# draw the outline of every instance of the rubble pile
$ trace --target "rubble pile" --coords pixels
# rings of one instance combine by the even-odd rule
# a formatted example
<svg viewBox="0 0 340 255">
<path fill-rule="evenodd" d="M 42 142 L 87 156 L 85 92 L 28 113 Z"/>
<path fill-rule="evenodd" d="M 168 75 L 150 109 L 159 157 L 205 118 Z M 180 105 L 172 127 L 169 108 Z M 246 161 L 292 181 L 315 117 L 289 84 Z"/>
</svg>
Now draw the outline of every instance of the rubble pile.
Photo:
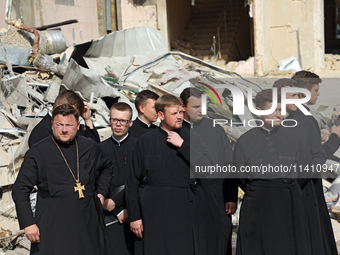
<svg viewBox="0 0 340 255">
<path fill-rule="evenodd" d="M 248 89 L 252 89 L 254 95 L 262 89 L 257 83 L 243 78 L 235 72 L 230 71 L 180 52 L 168 52 L 162 39 L 160 32 L 153 29 L 140 27 L 115 32 L 89 42 L 75 46 L 71 56 L 68 60 L 65 53 L 68 47 L 50 47 L 48 51 L 39 51 L 32 63 L 27 60 L 32 56 L 31 52 L 33 41 L 31 35 L 27 37 L 27 32 L 17 31 L 0 34 L 0 65 L 1 69 L 0 92 L 0 187 L 9 187 L 14 183 L 25 154 L 28 149 L 28 138 L 33 128 L 51 109 L 55 99 L 61 90 L 68 89 L 75 91 L 88 103 L 92 113 L 91 118 L 102 140 L 108 138 L 111 134 L 111 130 L 108 124 L 110 106 L 118 100 L 133 105 L 136 94 L 140 91 L 146 89 L 152 90 L 159 94 L 168 93 L 178 95 L 187 87 L 197 84 L 214 87 L 219 84 L 228 84 L 236 86 L 243 94 L 246 99 L 244 103 L 244 114 L 240 115 L 233 114 L 233 97 L 231 91 L 226 88 L 219 88 L 215 91 L 222 98 L 220 103 L 212 97 L 207 97 L 207 114 L 210 118 L 227 120 L 222 125 L 232 142 L 236 142 L 239 136 L 251 127 L 241 125 L 242 122 L 257 118 L 250 111 L 247 104 Z M 9 243 L 15 245 L 20 241 L 25 248 L 25 241 L 17 238 L 23 233 L 13 227 L 0 231 L 0 245 L 10 249 Z M 6 203 L 2 203 L 0 222 L 5 219 L 16 217 L 13 202 L 10 197 L 10 187 L 6 194 Z M 45 40 L 49 41 L 49 45 L 55 45 L 64 40 L 62 35 L 47 39 L 49 30 L 45 32 Z M 332 188 L 333 184 L 329 189 L 331 193 L 330 200 L 333 205 L 334 201 Z M 12 55 L 10 51 L 12 46 L 18 54 Z M 134 109 L 133 119 L 137 117 L 137 113 Z M 237 219 L 232 222 L 237 225 Z M 234 125 L 230 122 L 239 123 Z"/>
<path fill-rule="evenodd" d="M 329 70 L 339 70 L 340 68 L 340 57 L 339 55 L 331 54 L 325 54 L 325 68 L 327 68 Z"/>
</svg>

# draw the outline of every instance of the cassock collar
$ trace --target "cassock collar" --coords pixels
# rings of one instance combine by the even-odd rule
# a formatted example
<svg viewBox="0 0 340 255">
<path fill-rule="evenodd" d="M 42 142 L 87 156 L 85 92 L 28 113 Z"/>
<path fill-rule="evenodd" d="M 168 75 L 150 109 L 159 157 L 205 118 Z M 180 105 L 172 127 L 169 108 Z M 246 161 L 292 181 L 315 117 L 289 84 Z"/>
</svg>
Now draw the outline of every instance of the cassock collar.
<svg viewBox="0 0 340 255">
<path fill-rule="evenodd" d="M 140 123 L 138 123 L 142 125 L 140 126 L 144 126 L 146 128 L 151 128 L 149 127 L 153 124 L 152 123 L 148 124 L 146 123 L 138 117 L 137 118 L 136 120 L 139 120 Z"/>
<path fill-rule="evenodd" d="M 48 113 L 50 116 L 51 118 L 52 116 L 52 111 L 49 111 Z"/>
<path fill-rule="evenodd" d="M 52 136 L 56 142 L 59 146 L 64 148 L 68 148 L 75 144 L 75 140 L 74 138 L 71 142 L 67 143 L 63 143 L 59 141 L 55 138 L 53 136 L 52 134 L 51 138 L 52 140 Z M 75 138 L 78 140 L 78 136 L 77 134 Z M 79 142 L 78 143 L 79 145 Z"/>
<path fill-rule="evenodd" d="M 184 125 L 188 127 L 193 128 L 193 126 L 194 124 L 184 119 L 183 120 L 183 125 Z"/>
<path fill-rule="evenodd" d="M 310 107 L 308 105 L 304 104 L 301 104 L 309 111 L 310 111 Z"/>
<path fill-rule="evenodd" d="M 260 130 L 268 135 L 273 134 L 275 134 L 278 130 L 280 127 L 276 127 L 271 130 L 269 130 L 265 128 L 262 126 L 261 125 Z"/>
<path fill-rule="evenodd" d="M 167 134 L 171 132 L 170 130 L 169 132 L 164 130 L 160 124 L 159 128 L 164 132 Z"/>
<path fill-rule="evenodd" d="M 288 119 L 293 115 L 291 111 L 289 114 L 282 118 L 284 119 Z"/>
<path fill-rule="evenodd" d="M 128 140 L 129 134 L 127 133 L 125 137 L 120 140 L 116 139 L 113 135 L 112 133 L 111 137 L 115 143 L 117 143 L 119 147 L 121 144 L 122 142 L 123 144 L 123 142 Z"/>
<path fill-rule="evenodd" d="M 158 128 L 159 132 L 166 137 L 167 137 L 169 132 L 165 131 L 161 126 L 161 124 Z M 179 130 L 181 129 L 178 129 L 174 130 L 170 131 L 170 132 L 174 132 L 179 133 Z"/>
</svg>

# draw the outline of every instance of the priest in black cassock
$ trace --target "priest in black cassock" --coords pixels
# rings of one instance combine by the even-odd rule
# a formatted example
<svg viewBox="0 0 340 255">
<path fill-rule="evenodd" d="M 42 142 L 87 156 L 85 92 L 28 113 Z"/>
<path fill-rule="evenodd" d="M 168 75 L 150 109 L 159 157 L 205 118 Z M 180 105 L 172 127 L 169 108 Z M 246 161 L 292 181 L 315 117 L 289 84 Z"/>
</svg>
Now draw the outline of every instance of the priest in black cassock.
<svg viewBox="0 0 340 255">
<path fill-rule="evenodd" d="M 320 175 L 320 177 L 313 180 L 316 192 L 317 202 L 320 211 L 319 212 L 321 225 L 323 248 L 324 250 L 322 254 L 333 255 L 338 254 L 337 248 L 331 223 L 327 206 L 325 202 L 325 199 L 323 191 L 322 179 Z M 310 106 L 315 104 L 319 95 L 320 95 L 319 89 L 319 85 L 322 81 L 318 75 L 314 73 L 307 71 L 300 71 L 295 73 L 292 79 L 297 82 L 298 87 L 304 88 L 309 90 L 311 94 L 311 99 L 303 106 L 310 112 Z M 340 126 L 333 126 L 331 129 L 332 133 L 329 137 L 327 141 L 323 144 L 323 148 L 329 159 L 338 149 L 340 145 Z M 321 137 L 321 134 L 319 126 L 316 120 L 312 115 L 307 116 L 313 123 L 315 127 L 318 131 L 318 138 Z M 299 109 L 293 113 L 292 119 L 294 116 L 301 117 L 305 117 L 304 113 Z M 302 93 L 301 98 L 306 97 Z"/>
<path fill-rule="evenodd" d="M 206 216 L 205 201 L 203 191 L 196 179 L 190 177 L 190 164 L 201 165 L 211 164 L 209 153 L 198 134 L 192 134 L 190 140 L 190 130 L 182 127 L 183 113 L 182 102 L 178 97 L 167 94 L 157 99 L 155 106 L 161 122 L 161 126 L 146 133 L 139 138 L 133 153 L 132 164 L 129 165 L 129 175 L 126 186 L 128 211 L 131 230 L 143 242 L 143 247 L 138 247 L 139 250 L 135 250 L 135 254 L 158 255 L 172 255 L 177 254 L 194 255 L 202 255 L 206 253 Z"/>
<path fill-rule="evenodd" d="M 303 114 L 301 115 L 296 115 L 295 113 L 298 109 L 295 104 L 287 104 L 286 107 L 287 116 L 285 118 L 289 124 L 289 120 L 295 120 L 294 132 L 297 132 L 302 140 L 304 145 L 300 154 L 305 157 L 306 160 L 305 165 L 311 170 L 313 166 L 315 169 L 321 166 L 325 163 L 327 156 L 322 147 L 321 142 L 320 132 L 314 125 L 312 120 Z M 324 255 L 328 254 L 325 249 L 324 246 L 323 236 L 321 224 L 320 210 L 318 202 L 317 190 L 315 185 L 318 181 L 317 176 L 310 171 L 310 172 L 306 174 L 306 178 L 298 179 L 301 185 L 304 201 L 305 210 L 308 218 L 309 228 L 313 255 Z M 279 94 L 281 94 L 282 87 L 283 88 L 297 87 L 297 83 L 293 79 L 284 78 L 276 81 L 272 86 L 279 89 Z M 287 92 L 284 96 L 288 99 L 299 99 L 299 92 Z M 322 203 L 325 203 L 324 198 Z M 321 190 L 323 197 L 323 190 Z"/>
<path fill-rule="evenodd" d="M 82 255 L 107 254 L 106 249 L 104 222 L 101 214 L 104 197 L 108 194 L 112 172 L 112 164 L 101 150 L 98 144 L 91 139 L 76 134 L 79 128 L 79 113 L 75 108 L 69 105 L 61 105 L 54 109 L 52 117 L 52 128 L 53 134 L 34 146 L 26 153 L 25 158 L 13 188 L 12 194 L 16 207 L 20 228 L 25 230 L 25 234 L 31 242 L 31 254 L 53 254 L 57 255 L 64 254 L 77 254 Z M 38 188 L 35 216 L 32 212 L 29 197 L 35 184 Z M 101 172 L 98 181 L 98 191 L 95 190 L 95 171 Z"/>
<path fill-rule="evenodd" d="M 155 103 L 159 96 L 154 92 L 149 90 L 144 90 L 140 92 L 136 95 L 135 102 L 135 106 L 138 113 L 138 117 L 133 121 L 133 125 L 131 126 L 129 130 L 129 134 L 137 139 L 143 134 L 148 131 L 156 128 L 157 126 L 153 124 L 157 119 L 157 114 L 155 108 Z"/>
<path fill-rule="evenodd" d="M 207 254 L 223 255 L 232 254 L 231 243 L 232 227 L 231 216 L 237 209 L 238 187 L 233 179 L 223 179 L 223 175 L 218 178 L 204 178 L 200 179 L 205 195 L 207 206 L 207 211 L 208 215 L 207 220 Z M 213 121 L 207 118 L 202 116 L 202 104 L 201 99 L 203 92 L 196 88 L 192 87 L 183 90 L 180 96 L 183 102 L 184 108 L 184 113 L 183 126 L 198 133 L 207 147 L 210 151 L 213 158 L 213 165 L 226 166 L 232 163 L 232 148 L 229 140 L 225 132 L 222 127 L 218 125 L 214 126 Z"/>
<path fill-rule="evenodd" d="M 298 173 L 294 171 L 294 166 L 300 165 L 300 152 L 303 145 L 298 134 L 288 127 L 281 126 L 282 117 L 280 108 L 282 104 L 278 103 L 273 113 L 260 116 L 260 126 L 252 128 L 239 138 L 234 149 L 234 162 L 242 177 L 246 177 L 244 190 L 245 194 L 241 207 L 236 251 L 236 255 L 254 255 L 273 254 L 280 255 L 311 254 L 311 248 L 307 218 L 304 210 L 302 193 L 297 181 Z M 260 91 L 256 96 L 255 101 L 257 110 L 269 110 L 272 106 L 272 89 Z"/>
<path fill-rule="evenodd" d="M 134 236 L 130 229 L 125 198 L 125 185 L 129 162 L 132 160 L 132 152 L 135 147 L 137 140 L 128 134 L 129 128 L 132 124 L 132 110 L 130 106 L 123 102 L 118 102 L 113 105 L 110 110 L 110 117 L 109 121 L 112 131 L 112 136 L 99 144 L 101 148 L 111 160 L 113 164 L 113 176 L 111 184 L 109 197 L 104 201 L 104 211 L 106 228 L 109 235 L 111 244 L 116 254 L 125 255 L 134 254 Z"/>
<path fill-rule="evenodd" d="M 82 101 L 82 99 L 74 92 L 70 90 L 65 90 L 58 95 L 53 106 L 53 109 L 62 104 L 68 104 L 73 106 L 79 111 L 80 115 L 85 121 L 85 125 L 81 125 L 77 133 L 86 137 L 90 138 L 99 143 L 100 141 L 99 135 L 90 118 L 91 113 L 89 107 L 87 103 Z M 30 148 L 35 144 L 47 137 L 52 135 L 51 122 L 52 117 L 52 113 L 50 111 L 34 128 L 31 133 L 29 137 L 28 142 Z"/>
</svg>

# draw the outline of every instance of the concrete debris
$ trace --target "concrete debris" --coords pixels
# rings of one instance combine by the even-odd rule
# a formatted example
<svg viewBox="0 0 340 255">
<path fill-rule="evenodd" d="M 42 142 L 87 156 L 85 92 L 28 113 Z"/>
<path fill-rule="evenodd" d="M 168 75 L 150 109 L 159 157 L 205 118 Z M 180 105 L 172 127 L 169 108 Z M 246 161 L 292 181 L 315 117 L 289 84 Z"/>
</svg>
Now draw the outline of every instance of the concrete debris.
<svg viewBox="0 0 340 255">
<path fill-rule="evenodd" d="M 339 70 L 340 68 L 340 57 L 339 55 L 331 54 L 325 54 L 325 67 L 329 70 Z"/>
<path fill-rule="evenodd" d="M 1 69 L 0 94 L 0 187 L 6 187 L 13 184 L 20 169 L 24 156 L 28 149 L 28 138 L 35 125 L 50 111 L 55 100 L 60 91 L 67 89 L 75 91 L 88 103 L 91 110 L 91 118 L 99 133 L 101 140 L 108 138 L 112 134 L 108 123 L 110 106 L 117 101 L 125 102 L 133 106 L 133 119 L 137 117 L 137 113 L 133 104 L 137 93 L 142 90 L 149 89 L 159 94 L 171 93 L 178 96 L 183 89 L 192 86 L 200 88 L 215 88 L 213 97 L 207 97 L 207 117 L 226 120 L 222 125 L 233 144 L 246 131 L 252 127 L 248 125 L 241 125 L 246 121 L 259 118 L 249 111 L 248 106 L 256 93 L 262 90 L 263 86 L 258 85 L 258 81 L 246 79 L 238 74 L 236 70 L 249 70 L 250 75 L 254 70 L 254 57 L 243 63 L 229 63 L 226 69 L 217 66 L 181 52 L 168 52 L 159 31 L 149 28 L 138 27 L 115 32 L 89 42 L 66 49 L 66 45 L 60 48 L 54 47 L 55 40 L 51 42 L 51 49 L 45 50 L 40 46 L 32 65 L 26 62 L 31 51 L 33 41 L 30 34 L 22 31 L 11 32 L 0 35 L 0 63 L 4 63 L 7 67 L 13 65 L 12 71 L 5 68 Z M 336 211 L 339 199 L 340 185 L 337 176 L 329 176 L 324 178 L 336 180 L 332 183 L 325 184 L 325 193 L 329 208 L 334 209 L 334 215 L 338 215 Z M 331 124 L 339 124 L 340 107 L 335 107 L 331 119 L 322 114 L 316 115 L 326 140 Z M 17 237 L 15 243 L 22 247 L 29 248 L 24 237 L 20 237 L 19 229 L 2 225 L 4 230 L 0 231 L 0 245 L 2 235 L 11 237 L 11 242 Z M 234 85 L 244 97 L 244 114 L 234 114 L 234 99 L 233 94 L 225 85 Z M 1 207 L 2 217 L 11 220 L 15 220 L 14 202 L 10 199 L 1 205 L 6 204 L 6 208 Z M 38 34 L 47 42 L 49 33 L 57 33 L 56 40 L 63 43 L 64 39 L 60 30 L 47 30 Z M 233 225 L 238 225 L 239 210 L 233 217 Z M 253 96 L 248 98 L 248 89 L 253 90 Z M 18 35 L 22 40 L 12 40 Z M 239 205 L 243 195 L 240 191 Z M 21 64 L 20 70 L 14 67 Z M 3 61 L 7 55 L 8 61 Z M 54 60 L 60 58 L 60 63 Z"/>
<path fill-rule="evenodd" d="M 19 21 L 13 21 L 9 20 L 8 23 L 21 30 L 3 33 L 0 33 L 0 64 L 7 64 L 6 58 L 8 58 L 12 65 L 25 66 L 32 66 L 32 61 L 34 66 L 44 68 L 47 64 L 53 62 L 53 58 L 48 55 L 62 52 L 66 50 L 66 41 L 61 30 L 60 29 L 56 29 L 44 31 L 38 31 L 23 24 Z M 42 66 L 39 61 L 33 62 L 38 55 L 45 55 Z"/>
<path fill-rule="evenodd" d="M 292 57 L 285 59 L 284 59 L 279 62 L 279 66 L 278 70 L 281 71 L 285 70 L 287 71 L 291 70 L 295 72 L 300 71 L 301 71 L 301 68 L 299 63 L 296 57 L 292 56 Z"/>
</svg>

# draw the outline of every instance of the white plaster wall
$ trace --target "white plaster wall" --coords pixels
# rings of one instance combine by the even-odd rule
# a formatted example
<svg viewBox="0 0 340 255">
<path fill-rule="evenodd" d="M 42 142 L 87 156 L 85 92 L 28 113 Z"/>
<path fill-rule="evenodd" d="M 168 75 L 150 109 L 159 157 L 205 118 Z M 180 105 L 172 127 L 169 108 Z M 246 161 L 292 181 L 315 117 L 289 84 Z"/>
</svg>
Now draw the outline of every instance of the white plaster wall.
<svg viewBox="0 0 340 255">
<path fill-rule="evenodd" d="M 156 5 L 136 6 L 133 5 L 133 1 L 131 0 L 121 0 L 122 22 L 122 29 L 125 29 L 133 27 L 150 27 L 155 29 L 159 28 L 157 26 L 157 10 Z"/>
<path fill-rule="evenodd" d="M 263 0 L 254 2 L 255 34 L 255 44 L 256 64 L 257 72 L 261 74 L 277 68 L 278 64 L 280 60 L 294 56 L 298 59 L 300 64 L 303 69 L 310 69 L 308 68 L 318 69 L 323 67 L 324 50 L 323 23 L 323 1 L 317 0 L 306 1 L 292 0 Z"/>
<path fill-rule="evenodd" d="M 6 29 L 10 28 L 5 20 L 5 14 L 6 0 L 0 0 L 0 9 L 1 13 L 0 18 L 0 29 L 4 28 Z M 16 19 L 15 5 L 13 2 L 13 6 L 11 10 L 11 19 Z"/>
<path fill-rule="evenodd" d="M 98 19 L 97 4 L 97 0 L 74 0 L 74 6 L 56 5 L 54 0 L 42 0 L 42 5 L 43 21 L 44 25 L 50 24 L 72 19 L 77 19 L 78 23 L 62 26 L 61 28 L 65 37 L 66 41 L 68 45 L 82 43 L 99 37 Z M 38 3 L 35 3 L 36 21 L 36 27 L 41 25 L 40 19 L 39 7 Z"/>
<path fill-rule="evenodd" d="M 99 35 L 97 5 L 97 0 L 74 0 L 74 6 L 59 5 L 55 5 L 55 0 L 41 0 L 42 5 L 39 9 L 39 1 L 34 1 L 35 23 L 36 27 L 64 21 L 72 19 L 77 19 L 79 23 L 61 26 L 67 45 L 82 43 L 99 37 Z M 0 0 L 0 9 L 3 13 L 0 17 L 0 28 L 7 27 L 4 16 L 5 10 L 5 0 Z M 12 19 L 17 19 L 15 11 L 15 7 L 13 4 L 12 11 Z M 25 9 L 22 9 L 23 16 L 25 16 Z M 15 30 L 15 28 L 11 28 L 11 30 Z M 42 18 L 40 15 L 42 12 Z"/>
</svg>

